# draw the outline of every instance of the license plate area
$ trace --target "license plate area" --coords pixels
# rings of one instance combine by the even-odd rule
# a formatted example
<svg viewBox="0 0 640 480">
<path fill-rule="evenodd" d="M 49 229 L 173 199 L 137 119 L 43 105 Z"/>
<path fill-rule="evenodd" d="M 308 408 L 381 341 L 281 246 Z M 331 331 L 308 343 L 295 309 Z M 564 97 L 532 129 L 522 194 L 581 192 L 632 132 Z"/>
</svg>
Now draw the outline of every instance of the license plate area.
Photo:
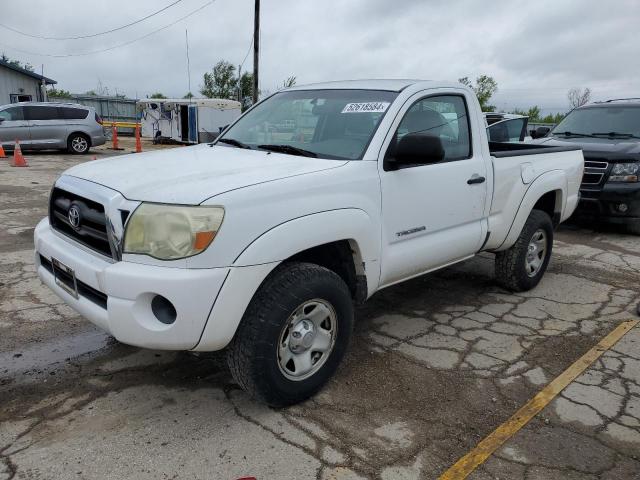
<svg viewBox="0 0 640 480">
<path fill-rule="evenodd" d="M 78 299 L 78 292 L 77 283 L 74 270 L 70 268 L 55 258 L 51 259 L 53 273 L 56 284 L 59 286 L 75 298 Z"/>
</svg>

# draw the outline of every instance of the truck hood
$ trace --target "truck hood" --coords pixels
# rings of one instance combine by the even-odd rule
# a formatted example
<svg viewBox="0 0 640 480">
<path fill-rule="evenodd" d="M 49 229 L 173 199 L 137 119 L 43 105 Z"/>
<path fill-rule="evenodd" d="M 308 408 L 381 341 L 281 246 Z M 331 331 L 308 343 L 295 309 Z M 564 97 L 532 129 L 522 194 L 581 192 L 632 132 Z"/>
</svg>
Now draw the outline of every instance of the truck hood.
<svg viewBox="0 0 640 480">
<path fill-rule="evenodd" d="M 96 183 L 118 191 L 129 200 L 194 205 L 222 193 L 244 187 L 294 176 L 308 174 L 345 165 L 348 161 L 310 158 L 269 152 L 203 144 L 191 147 L 174 148 L 144 153 L 126 155 L 88 162 L 68 169 L 64 174 Z"/>
<path fill-rule="evenodd" d="M 640 152 L 640 142 L 636 139 L 617 139 L 580 137 L 582 138 L 571 137 L 567 138 L 550 136 L 534 140 L 530 143 L 543 144 L 547 146 L 578 146 L 583 149 L 585 156 L 593 157 L 610 158 L 610 157 L 624 159 L 626 155 L 633 156 L 634 161 Z"/>
</svg>

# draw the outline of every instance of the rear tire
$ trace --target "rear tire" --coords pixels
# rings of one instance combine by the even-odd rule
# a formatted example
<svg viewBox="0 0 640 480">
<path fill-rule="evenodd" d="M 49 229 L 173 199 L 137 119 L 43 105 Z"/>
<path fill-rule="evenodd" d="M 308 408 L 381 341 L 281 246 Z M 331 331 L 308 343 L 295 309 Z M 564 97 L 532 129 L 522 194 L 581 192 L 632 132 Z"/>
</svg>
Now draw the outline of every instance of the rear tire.
<svg viewBox="0 0 640 480">
<path fill-rule="evenodd" d="M 553 243 L 553 225 L 551 219 L 547 213 L 540 210 L 532 210 L 515 244 L 507 250 L 497 253 L 495 257 L 495 273 L 497 282 L 506 289 L 516 292 L 526 291 L 532 289 L 539 283 L 547 268 L 551 256 Z"/>
<path fill-rule="evenodd" d="M 85 135 L 81 133 L 73 133 L 68 139 L 67 145 L 67 149 L 70 153 L 75 154 L 85 154 L 89 152 L 90 148 L 90 142 L 89 138 Z"/>
<path fill-rule="evenodd" d="M 233 340 L 227 350 L 227 360 L 232 374 L 237 383 L 254 398 L 274 407 L 282 407 L 303 401 L 315 394 L 334 374 L 348 346 L 353 327 L 353 303 L 348 287 L 338 275 L 322 266 L 306 263 L 286 263 L 276 268 L 263 283 L 252 299 L 243 317 Z"/>
</svg>

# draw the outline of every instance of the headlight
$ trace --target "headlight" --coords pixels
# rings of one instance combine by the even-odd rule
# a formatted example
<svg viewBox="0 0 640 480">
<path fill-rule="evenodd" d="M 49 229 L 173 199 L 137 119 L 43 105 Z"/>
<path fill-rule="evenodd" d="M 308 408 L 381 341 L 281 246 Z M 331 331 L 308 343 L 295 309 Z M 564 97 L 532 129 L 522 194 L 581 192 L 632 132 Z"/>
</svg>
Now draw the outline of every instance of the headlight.
<svg viewBox="0 0 640 480">
<path fill-rule="evenodd" d="M 183 206 L 147 203 L 142 203 L 133 213 L 127 225 L 124 238 L 124 253 L 145 254 L 163 260 L 173 260 L 192 256 L 202 252 L 209 246 L 214 239 L 222 223 L 224 216 L 224 211 L 223 207 L 199 206 Z"/>
<path fill-rule="evenodd" d="M 608 181 L 613 182 L 638 182 L 638 172 L 640 169 L 639 163 L 617 163 L 612 167 L 611 174 Z"/>
</svg>

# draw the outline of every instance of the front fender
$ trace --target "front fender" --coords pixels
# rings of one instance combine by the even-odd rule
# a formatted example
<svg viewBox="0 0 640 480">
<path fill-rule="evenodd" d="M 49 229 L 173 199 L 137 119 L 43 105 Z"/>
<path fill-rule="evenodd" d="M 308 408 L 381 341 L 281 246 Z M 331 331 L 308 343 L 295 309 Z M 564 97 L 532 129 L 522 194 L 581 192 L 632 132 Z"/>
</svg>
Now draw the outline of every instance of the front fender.
<svg viewBox="0 0 640 480">
<path fill-rule="evenodd" d="M 363 268 L 367 278 L 368 294 L 370 295 L 377 289 L 380 273 L 378 256 L 380 249 L 380 229 L 362 209 L 340 209 L 316 213 L 297 218 L 276 226 L 265 232 L 250 243 L 235 260 L 220 292 L 215 301 L 198 344 L 193 350 L 200 351 L 210 351 L 222 349 L 230 342 L 251 300 L 266 277 L 284 260 L 300 252 L 313 247 L 340 240 L 349 240 L 364 267 L 356 265 L 356 269 Z"/>
<path fill-rule="evenodd" d="M 248 266 L 282 261 L 301 251 L 324 244 L 341 240 L 348 240 L 355 243 L 357 253 L 363 265 L 370 293 L 377 288 L 379 276 L 380 228 L 365 211 L 353 208 L 347 208 L 315 213 L 297 218 L 276 226 L 265 232 L 246 247 L 234 261 L 233 266 Z M 357 270 L 362 266 L 356 265 Z"/>
<path fill-rule="evenodd" d="M 561 170 L 552 170 L 541 175 L 532 182 L 526 192 L 521 202 L 510 228 L 504 241 L 495 251 L 505 250 L 514 244 L 519 236 L 530 213 L 538 200 L 545 194 L 557 190 L 559 197 L 556 198 L 556 213 L 562 213 L 565 209 L 567 186 L 567 176 L 565 171 Z"/>
</svg>

